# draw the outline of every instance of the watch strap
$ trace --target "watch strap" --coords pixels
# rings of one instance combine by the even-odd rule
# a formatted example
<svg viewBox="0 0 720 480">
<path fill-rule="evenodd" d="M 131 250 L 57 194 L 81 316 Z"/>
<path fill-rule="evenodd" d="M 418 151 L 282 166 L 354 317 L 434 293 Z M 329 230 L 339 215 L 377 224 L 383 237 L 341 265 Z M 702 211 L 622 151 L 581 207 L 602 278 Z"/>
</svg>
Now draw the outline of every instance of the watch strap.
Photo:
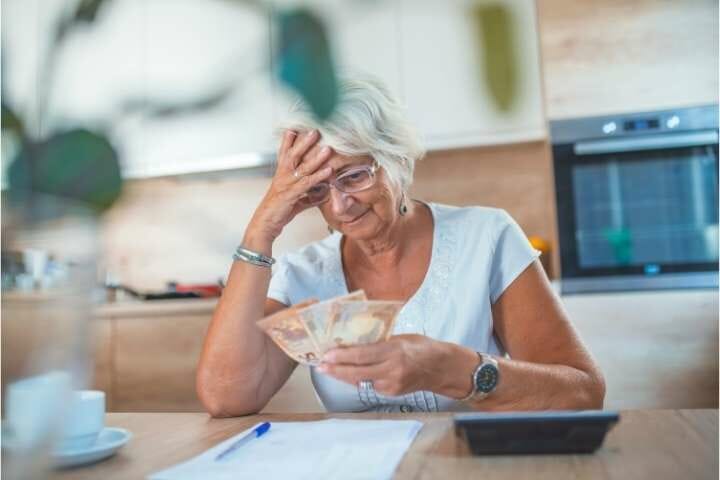
<svg viewBox="0 0 720 480">
<path fill-rule="evenodd" d="M 473 371 L 471 375 L 471 390 L 469 394 L 462 398 L 458 400 L 461 402 L 465 402 L 471 399 L 475 396 L 477 388 L 475 382 L 475 375 L 477 371 L 481 367 L 483 363 L 483 359 L 482 355 L 478 352 L 476 352 L 479 358 L 480 363 L 478 365 Z"/>
</svg>

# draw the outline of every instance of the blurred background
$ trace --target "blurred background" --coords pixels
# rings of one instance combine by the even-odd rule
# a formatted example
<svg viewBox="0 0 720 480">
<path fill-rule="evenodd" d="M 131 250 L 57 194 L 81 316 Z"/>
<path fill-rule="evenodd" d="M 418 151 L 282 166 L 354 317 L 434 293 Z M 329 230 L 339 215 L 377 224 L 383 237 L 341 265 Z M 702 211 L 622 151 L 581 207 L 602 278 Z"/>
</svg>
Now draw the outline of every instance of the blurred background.
<svg viewBox="0 0 720 480">
<path fill-rule="evenodd" d="M 201 408 L 194 392 L 194 369 L 215 299 L 245 227 L 271 180 L 277 129 L 296 94 L 310 100 L 320 117 L 333 105 L 333 75 L 343 71 L 365 71 L 382 78 L 403 103 L 430 153 L 417 165 L 412 197 L 456 205 L 485 205 L 507 209 L 543 254 L 543 264 L 579 330 L 608 377 L 607 408 L 718 407 L 718 123 L 718 3 L 712 0 L 585 0 L 436 0 L 233 1 L 229 0 L 2 0 L 3 186 L 12 191 L 14 178 L 42 191 L 44 177 L 36 172 L 69 171 L 96 206 L 97 272 L 90 318 L 89 384 L 107 392 L 109 411 L 197 411 Z M 32 271 L 25 248 L 3 246 L 3 292 L 41 292 L 48 272 L 64 266 L 56 253 L 45 249 L 46 262 Z M 105 157 L 120 166 L 121 184 L 105 173 L 113 162 L 81 166 L 37 153 L 39 144 L 50 150 L 64 132 L 92 132 L 92 142 L 109 146 Z M 320 411 L 305 370 L 300 368 L 267 408 L 272 411 Z M 274 246 L 276 256 L 327 234 L 320 212 L 307 211 L 288 226 Z M 56 181 L 48 188 L 55 194 L 67 193 L 67 182 Z M 24 160 L 32 174 L 12 173 Z M 74 146 L 92 143 L 85 137 L 71 137 Z M 56 160 L 57 170 L 37 168 Z"/>
</svg>

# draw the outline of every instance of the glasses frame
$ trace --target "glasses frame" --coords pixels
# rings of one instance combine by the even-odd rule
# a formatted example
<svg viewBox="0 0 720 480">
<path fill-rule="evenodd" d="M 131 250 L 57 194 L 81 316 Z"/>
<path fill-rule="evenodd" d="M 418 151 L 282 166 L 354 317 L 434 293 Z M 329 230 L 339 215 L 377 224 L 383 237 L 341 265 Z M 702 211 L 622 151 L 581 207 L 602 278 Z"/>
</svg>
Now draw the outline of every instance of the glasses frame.
<svg viewBox="0 0 720 480">
<path fill-rule="evenodd" d="M 350 168 L 331 181 L 326 181 L 320 182 L 312 187 L 313 188 L 319 185 L 326 184 L 328 185 L 328 196 L 322 200 L 312 203 L 318 205 L 324 203 L 329 199 L 329 188 L 334 188 L 338 191 L 345 194 L 351 194 L 361 192 L 372 188 L 376 182 L 376 173 L 380 166 L 376 159 L 371 165 L 364 165 Z M 357 172 L 363 170 L 368 172 L 372 181 L 369 185 L 360 189 L 347 192 L 338 186 L 338 180 L 346 176 Z M 305 197 L 310 197 L 307 193 Z"/>
</svg>

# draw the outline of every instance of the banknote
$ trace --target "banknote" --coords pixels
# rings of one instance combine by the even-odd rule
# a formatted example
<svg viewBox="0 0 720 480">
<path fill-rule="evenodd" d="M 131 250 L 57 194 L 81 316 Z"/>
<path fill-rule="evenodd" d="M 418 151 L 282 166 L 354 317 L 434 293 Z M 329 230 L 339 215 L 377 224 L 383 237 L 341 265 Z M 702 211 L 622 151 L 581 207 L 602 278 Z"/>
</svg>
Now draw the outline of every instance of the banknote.
<svg viewBox="0 0 720 480">
<path fill-rule="evenodd" d="M 300 363 L 312 365 L 318 365 L 324 352 L 335 347 L 370 343 L 385 340 L 391 335 L 395 319 L 404 304 L 400 302 L 367 300 L 364 291 L 357 291 L 347 295 L 320 302 L 305 302 L 286 309 L 260 320 L 258 324 L 287 355 Z"/>
<path fill-rule="evenodd" d="M 372 343 L 388 339 L 392 333 L 395 320 L 403 305 L 403 302 L 391 301 L 370 301 L 348 302 L 341 301 L 335 304 L 335 311 L 332 316 L 327 339 L 319 346 L 325 351 L 330 348 L 353 345 Z"/>
<path fill-rule="evenodd" d="M 299 363 L 308 364 L 317 364 L 320 359 L 320 351 L 317 344 L 309 333 L 304 323 L 298 313 L 303 307 L 294 306 L 281 311 L 264 318 L 257 322 L 259 327 L 290 357 Z"/>
<path fill-rule="evenodd" d="M 330 329 L 334 318 L 338 316 L 339 303 L 346 302 L 352 303 L 362 301 L 367 301 L 367 296 L 363 290 L 358 290 L 346 295 L 333 298 L 322 302 L 316 303 L 309 307 L 301 309 L 298 314 L 307 327 L 309 333 L 313 338 L 321 353 L 324 353 L 327 349 L 331 348 L 330 341 Z"/>
</svg>

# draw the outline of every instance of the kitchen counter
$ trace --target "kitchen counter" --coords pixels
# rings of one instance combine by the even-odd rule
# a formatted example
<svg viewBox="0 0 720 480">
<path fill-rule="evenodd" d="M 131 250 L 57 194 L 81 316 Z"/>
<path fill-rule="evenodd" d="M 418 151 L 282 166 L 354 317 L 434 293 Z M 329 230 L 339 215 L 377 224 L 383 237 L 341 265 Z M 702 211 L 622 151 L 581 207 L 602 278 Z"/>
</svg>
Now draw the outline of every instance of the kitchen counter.
<svg viewBox="0 0 720 480">
<path fill-rule="evenodd" d="M 95 309 L 95 314 L 97 318 L 117 318 L 132 317 L 130 318 L 161 316 L 163 317 L 175 315 L 198 315 L 207 314 L 211 316 L 219 298 L 195 298 L 193 299 L 161 300 L 142 301 L 144 300 L 129 300 L 102 304 Z"/>
</svg>

